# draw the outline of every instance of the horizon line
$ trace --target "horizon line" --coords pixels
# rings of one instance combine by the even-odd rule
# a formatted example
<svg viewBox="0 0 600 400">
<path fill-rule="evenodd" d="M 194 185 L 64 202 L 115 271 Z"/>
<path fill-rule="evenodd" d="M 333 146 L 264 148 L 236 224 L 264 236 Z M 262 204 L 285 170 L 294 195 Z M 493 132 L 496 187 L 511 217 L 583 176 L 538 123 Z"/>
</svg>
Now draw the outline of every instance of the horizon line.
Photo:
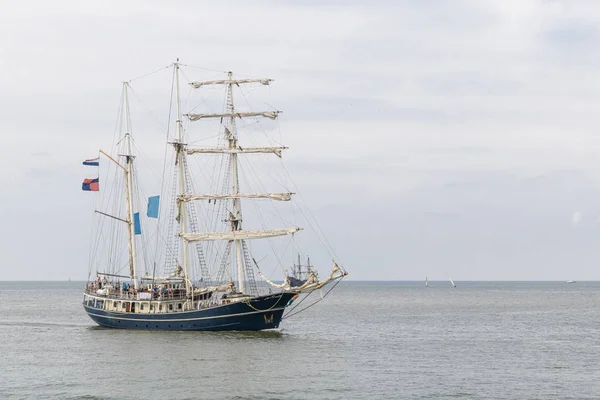
<svg viewBox="0 0 600 400">
<path fill-rule="evenodd" d="M 516 280 L 510 279 L 466 279 L 468 280 L 453 279 L 454 282 L 566 282 L 572 280 L 566 279 L 529 279 L 525 280 L 521 279 Z M 389 280 L 367 279 L 360 280 L 356 279 L 343 279 L 343 281 L 352 282 L 425 282 L 425 280 L 417 280 L 413 279 L 409 280 L 403 280 L 397 279 Z M 57 279 L 49 280 L 31 280 L 15 279 L 13 280 L 0 280 L 0 282 L 89 282 L 89 280 L 55 280 Z M 573 282 L 600 282 L 600 279 L 582 279 L 580 280 L 574 279 Z M 427 282 L 448 282 L 450 279 L 441 279 L 429 280 L 428 278 Z"/>
</svg>

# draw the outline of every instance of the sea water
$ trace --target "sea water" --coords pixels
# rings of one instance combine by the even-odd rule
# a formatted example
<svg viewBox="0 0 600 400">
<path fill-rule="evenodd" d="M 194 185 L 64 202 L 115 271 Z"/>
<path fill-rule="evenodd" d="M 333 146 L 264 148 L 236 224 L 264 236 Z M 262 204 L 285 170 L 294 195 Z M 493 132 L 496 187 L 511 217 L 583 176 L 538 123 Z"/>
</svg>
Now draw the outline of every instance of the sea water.
<svg viewBox="0 0 600 400">
<path fill-rule="evenodd" d="M 456 289 L 448 282 L 429 282 L 427 289 L 423 282 L 360 282 L 344 281 L 322 301 L 304 312 L 283 321 L 279 330 L 258 332 L 148 332 L 105 329 L 95 325 L 87 316 L 81 306 L 83 282 L 0 282 L 0 399 L 368 399 L 600 399 L 600 282 L 456 282 Z"/>
</svg>

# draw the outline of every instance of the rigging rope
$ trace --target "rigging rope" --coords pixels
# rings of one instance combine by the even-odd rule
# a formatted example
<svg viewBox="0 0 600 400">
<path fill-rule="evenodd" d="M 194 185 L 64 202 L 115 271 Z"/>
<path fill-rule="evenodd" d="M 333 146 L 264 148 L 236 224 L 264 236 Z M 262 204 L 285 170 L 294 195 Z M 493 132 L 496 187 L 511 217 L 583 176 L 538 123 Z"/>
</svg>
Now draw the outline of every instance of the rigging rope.
<svg viewBox="0 0 600 400">
<path fill-rule="evenodd" d="M 164 155 L 163 170 L 161 179 L 160 198 L 163 199 L 165 198 L 164 193 L 165 189 L 165 181 L 167 166 L 168 143 L 169 139 L 171 118 L 172 114 L 173 101 L 173 97 L 175 86 L 175 68 L 173 74 L 173 78 L 171 87 L 171 91 L 169 101 L 169 110 L 167 124 L 165 147 Z M 156 275 L 156 265 L 158 260 L 159 236 L 157 233 L 157 237 L 155 245 L 155 249 L 153 271 L 152 276 L 155 277 Z M 160 224 L 162 220 L 160 210 L 159 211 L 157 221 L 157 231 L 161 230 L 160 229 Z M 166 252 L 165 255 L 166 258 Z"/>
<path fill-rule="evenodd" d="M 321 298 L 312 303 L 306 307 L 296 312 L 293 312 L 302 302 L 310 296 L 313 292 L 311 292 L 304 297 L 301 301 L 297 303 L 298 304 L 291 309 L 289 310 L 287 314 L 282 317 L 282 320 L 291 317 L 300 313 L 308 309 L 318 303 L 324 300 L 325 297 L 340 283 L 343 278 L 339 278 L 336 282 L 325 294 L 321 296 Z"/>
<path fill-rule="evenodd" d="M 129 83 L 141 79 L 159 72 L 164 70 L 173 66 L 173 64 L 169 64 L 169 65 L 160 68 L 152 72 L 150 72 L 132 79 L 127 82 Z"/>
<path fill-rule="evenodd" d="M 266 309 L 262 310 L 256 308 L 250 304 L 250 300 L 245 301 L 244 303 L 254 310 L 260 312 L 268 311 L 272 309 L 277 305 L 278 305 L 283 296 L 283 293 L 281 293 L 278 300 L 270 307 Z"/>
<path fill-rule="evenodd" d="M 180 66 L 185 66 L 187 67 L 199 69 L 214 72 L 216 72 L 220 74 L 225 74 L 229 71 L 211 69 L 203 67 L 196 66 L 188 64 L 185 64 L 181 63 Z"/>
</svg>

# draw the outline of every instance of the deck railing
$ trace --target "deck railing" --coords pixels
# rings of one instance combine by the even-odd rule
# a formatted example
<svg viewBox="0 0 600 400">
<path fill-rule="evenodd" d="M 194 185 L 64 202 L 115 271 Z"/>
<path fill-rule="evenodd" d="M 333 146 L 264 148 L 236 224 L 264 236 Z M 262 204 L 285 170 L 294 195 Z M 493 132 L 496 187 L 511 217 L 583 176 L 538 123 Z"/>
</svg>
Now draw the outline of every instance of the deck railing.
<svg viewBox="0 0 600 400">
<path fill-rule="evenodd" d="M 103 293 L 98 293 L 99 290 L 103 290 L 107 288 L 100 289 L 96 287 L 85 287 L 84 293 L 91 296 L 100 297 L 107 299 L 122 300 L 158 301 L 175 300 L 185 300 L 186 298 L 185 291 L 180 289 L 172 289 L 165 292 L 142 291 L 142 290 L 135 291 L 134 289 L 127 290 L 117 289 L 108 289 Z M 145 299 L 140 299 L 138 295 L 140 293 L 146 293 L 151 294 L 151 298 Z"/>
</svg>

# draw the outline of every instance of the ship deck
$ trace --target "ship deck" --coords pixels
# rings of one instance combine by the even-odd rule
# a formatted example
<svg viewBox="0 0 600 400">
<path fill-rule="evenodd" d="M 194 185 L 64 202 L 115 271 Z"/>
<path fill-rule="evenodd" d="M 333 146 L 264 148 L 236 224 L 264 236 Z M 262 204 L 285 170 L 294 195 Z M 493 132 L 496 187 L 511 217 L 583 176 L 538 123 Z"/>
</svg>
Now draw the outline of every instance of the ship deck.
<svg viewBox="0 0 600 400">
<path fill-rule="evenodd" d="M 84 294 L 84 308 L 92 320 L 102 326 L 114 328 L 129 329 L 158 330 L 252 330 L 273 329 L 278 327 L 282 317 L 284 309 L 293 302 L 294 293 L 288 292 L 255 297 L 240 297 L 234 301 L 215 303 L 210 300 L 201 300 L 193 303 L 184 299 L 176 299 L 159 301 L 127 299 L 116 299 L 90 294 Z"/>
</svg>

